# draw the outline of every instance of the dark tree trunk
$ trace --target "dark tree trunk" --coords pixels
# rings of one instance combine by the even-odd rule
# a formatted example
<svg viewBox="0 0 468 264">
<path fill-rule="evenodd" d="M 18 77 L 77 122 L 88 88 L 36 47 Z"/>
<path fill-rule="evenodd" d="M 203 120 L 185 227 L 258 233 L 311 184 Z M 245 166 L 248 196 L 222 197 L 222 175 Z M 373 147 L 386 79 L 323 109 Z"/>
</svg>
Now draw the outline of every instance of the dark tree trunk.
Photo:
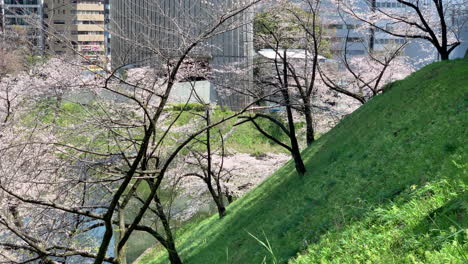
<svg viewBox="0 0 468 264">
<path fill-rule="evenodd" d="M 315 134 L 314 128 L 313 125 L 313 118 L 311 106 L 310 101 L 304 103 L 304 112 L 306 123 L 306 141 L 308 146 L 310 146 L 315 140 L 314 134 Z"/>
<path fill-rule="evenodd" d="M 375 31 L 373 27 L 370 27 L 370 32 L 369 45 L 369 49 L 372 54 L 374 52 L 375 42 Z M 376 0 L 372 0 L 371 3 L 371 11 L 374 12 L 376 11 Z"/>
<path fill-rule="evenodd" d="M 300 149 L 295 150 L 293 149 L 292 155 L 295 162 L 295 167 L 298 173 L 302 176 L 306 173 L 306 169 L 302 159 L 301 154 L 299 150 Z"/>
<path fill-rule="evenodd" d="M 302 176 L 305 174 L 306 170 L 301 155 L 297 139 L 296 134 L 294 123 L 290 98 L 288 88 L 288 80 L 287 57 L 287 52 L 285 48 L 283 56 L 283 86 L 281 90 L 282 95 L 284 100 L 287 113 L 288 124 L 290 135 L 291 153 L 295 162 L 295 166 L 298 173 Z"/>
<path fill-rule="evenodd" d="M 163 226 L 164 230 L 166 234 L 166 244 L 165 246 L 169 256 L 170 263 L 173 264 L 182 264 L 182 262 L 178 254 L 175 244 L 174 238 L 171 231 L 170 224 L 165 214 L 160 200 L 158 196 L 159 195 L 154 195 L 154 200 L 156 204 L 156 208 L 157 214 Z"/>
<path fill-rule="evenodd" d="M 449 53 L 447 52 L 440 52 L 439 55 L 440 53 L 440 57 L 442 61 L 447 60 L 449 60 Z"/>
<path fill-rule="evenodd" d="M 219 213 L 219 217 L 222 218 L 225 216 L 226 216 L 226 209 L 223 202 L 221 201 L 222 202 L 218 204 L 217 202 L 217 206 L 218 212 Z M 223 198 L 218 198 L 221 199 Z"/>
<path fill-rule="evenodd" d="M 207 186 L 212 197 L 215 202 L 219 214 L 219 218 L 223 218 L 226 214 L 226 210 L 223 201 L 222 192 L 220 186 L 219 179 L 214 179 L 216 183 L 217 193 L 213 187 L 212 180 L 213 179 L 212 166 L 211 137 L 211 129 L 209 127 L 206 131 L 207 161 L 206 182 Z M 210 110 L 207 106 L 206 113 L 206 124 L 208 128 L 211 124 Z"/>
<path fill-rule="evenodd" d="M 119 233 L 117 238 L 115 239 L 117 240 L 115 244 L 117 245 L 116 249 L 117 255 L 116 253 L 116 258 L 119 264 L 127 264 L 126 257 L 126 247 L 125 245 L 119 249 L 118 245 L 120 240 L 121 240 L 126 229 L 125 226 L 125 208 L 119 208 L 117 214 L 118 212 L 119 224 Z"/>
<path fill-rule="evenodd" d="M 174 243 L 173 242 L 169 243 L 169 241 L 166 249 L 168 253 L 170 262 L 172 264 L 182 264 L 182 261 L 179 256 Z"/>
<path fill-rule="evenodd" d="M 226 214 L 226 209 L 224 205 L 222 194 L 217 194 L 212 185 L 207 183 L 207 186 L 210 193 L 217 207 L 218 212 L 219 214 L 219 218 L 223 218 Z"/>
<path fill-rule="evenodd" d="M 229 205 L 230 204 L 234 201 L 234 199 L 233 195 L 229 194 L 231 193 L 226 192 L 226 194 L 225 194 Z"/>
<path fill-rule="evenodd" d="M 301 176 L 305 174 L 306 170 L 302 159 L 298 143 L 295 130 L 293 117 L 292 112 L 292 110 L 290 106 L 287 107 L 288 122 L 290 133 L 291 150 L 293 158 L 295 162 L 295 166 L 297 171 Z"/>
</svg>

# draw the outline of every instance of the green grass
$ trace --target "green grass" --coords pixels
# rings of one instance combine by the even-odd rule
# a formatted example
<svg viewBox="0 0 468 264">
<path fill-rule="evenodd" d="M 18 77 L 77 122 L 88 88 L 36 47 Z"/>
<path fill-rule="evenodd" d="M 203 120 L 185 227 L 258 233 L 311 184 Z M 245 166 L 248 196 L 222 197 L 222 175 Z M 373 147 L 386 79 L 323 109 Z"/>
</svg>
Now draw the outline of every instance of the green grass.
<svg viewBox="0 0 468 264">
<path fill-rule="evenodd" d="M 265 137 L 259 132 L 257 130 L 254 125 L 249 122 L 235 127 L 234 131 L 225 143 L 226 149 L 229 151 L 252 154 L 277 153 L 287 153 L 287 150 Z M 200 127 L 204 123 L 198 115 L 204 115 L 204 111 L 196 111 L 197 109 L 193 107 L 190 107 L 196 110 L 188 110 L 180 115 L 175 123 L 175 127 L 179 127 L 191 124 L 200 123 Z M 258 119 L 257 122 L 263 129 L 276 138 L 289 145 L 289 139 L 276 124 L 264 119 Z M 232 126 L 240 120 L 238 119 L 232 119 L 222 124 L 213 130 L 212 134 L 217 132 L 219 128 L 224 136 L 234 127 Z M 212 117 L 212 122 L 215 122 L 231 115 L 235 113 L 231 111 L 223 111 L 217 107 L 213 112 Z M 167 124 L 170 124 L 173 120 L 180 112 L 177 110 L 173 110 L 173 117 L 167 120 Z M 298 130 L 304 126 L 304 122 L 297 122 L 295 125 Z M 219 138 L 215 137 L 212 142 L 216 145 L 220 144 Z M 181 136 L 186 136 L 179 133 L 172 133 L 172 135 Z M 305 139 L 305 135 L 299 135 L 299 139 Z"/>
<path fill-rule="evenodd" d="M 293 164 L 289 162 L 258 187 L 228 207 L 228 215 L 221 220 L 215 215 L 177 234 L 177 245 L 184 263 L 233 263 L 275 263 L 313 263 L 466 263 L 467 241 L 467 159 L 466 152 L 467 138 L 466 123 L 467 119 L 468 60 L 458 60 L 432 64 L 393 85 L 387 93 L 378 96 L 346 118 L 336 127 L 303 152 L 308 172 L 302 179 L 295 173 Z M 166 253 L 159 247 L 140 259 L 140 263 L 168 263 Z"/>
<path fill-rule="evenodd" d="M 93 104 L 85 105 L 68 101 L 63 101 L 59 102 L 54 98 L 42 98 L 22 120 L 25 125 L 32 128 L 37 125 L 37 122 L 55 126 L 54 135 L 57 140 L 65 144 L 79 146 L 86 146 L 90 150 L 98 152 L 119 151 L 118 147 L 113 143 L 113 139 L 109 137 L 108 131 L 101 127 L 91 124 L 95 119 L 105 116 L 105 112 L 100 109 Z M 90 155 L 72 149 L 68 149 L 64 151 L 73 156 L 77 155 L 90 157 Z M 138 130 L 134 129 L 134 134 L 138 134 Z M 60 155 L 63 159 L 67 155 Z"/>
<path fill-rule="evenodd" d="M 461 182 L 452 182 L 446 179 L 429 183 L 419 188 L 415 185 L 407 189 L 392 202 L 385 206 L 372 209 L 362 220 L 352 222 L 344 228 L 337 228 L 323 235 L 318 243 L 310 245 L 306 253 L 295 259 L 290 261 L 291 264 L 330 263 L 468 263 L 468 258 L 467 254 L 468 250 L 466 228 L 468 224 L 466 216 L 467 186 Z"/>
</svg>

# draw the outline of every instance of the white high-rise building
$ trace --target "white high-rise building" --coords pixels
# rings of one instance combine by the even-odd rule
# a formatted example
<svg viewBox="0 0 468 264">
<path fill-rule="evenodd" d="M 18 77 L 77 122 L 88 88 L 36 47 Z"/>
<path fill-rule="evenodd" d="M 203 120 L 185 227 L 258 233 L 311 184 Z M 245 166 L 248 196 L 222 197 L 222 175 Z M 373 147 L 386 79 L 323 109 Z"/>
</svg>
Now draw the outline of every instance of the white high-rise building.
<svg viewBox="0 0 468 264">
<path fill-rule="evenodd" d="M 370 48 L 375 51 L 384 50 L 387 45 L 397 44 L 401 44 L 407 41 L 408 43 L 402 53 L 406 55 L 416 68 L 419 68 L 430 62 L 440 59 L 438 52 L 434 46 L 427 40 L 420 38 L 407 38 L 397 37 L 376 28 L 374 31 L 367 35 L 366 48 Z M 443 3 L 445 21 L 447 25 L 448 44 L 456 42 L 455 38 L 461 42 L 455 50 L 451 52 L 450 58 L 455 58 L 463 56 L 468 46 L 468 4 L 467 0 L 453 0 L 451 1 L 444 1 Z M 421 25 L 414 9 L 395 0 L 360 0 L 355 8 L 361 11 L 368 12 L 373 12 L 371 6 L 375 7 L 375 14 L 379 14 L 383 13 L 390 14 L 395 14 L 396 18 L 400 13 L 404 19 L 408 14 L 414 14 L 415 20 Z M 414 3 L 422 10 L 424 19 L 430 24 L 433 23 L 432 28 L 437 35 L 440 30 L 440 19 L 433 0 L 423 0 Z M 404 23 L 395 23 L 396 19 L 383 19 L 376 22 L 380 27 L 392 31 L 404 25 Z M 345 16 L 345 20 L 355 21 L 358 25 L 365 23 Z M 429 35 L 421 31 L 414 34 L 418 35 Z M 341 32 L 342 35 L 347 33 Z"/>
<path fill-rule="evenodd" d="M 364 30 L 361 28 L 367 28 L 364 22 L 349 15 L 344 12 L 338 13 L 335 4 L 325 0 L 323 4 L 325 12 L 321 13 L 326 29 L 332 36 L 329 41 L 332 55 L 342 55 L 345 50 L 345 44 L 347 45 L 347 56 L 363 55 L 369 50 L 377 52 L 385 50 L 390 45 L 401 45 L 406 42 L 408 42 L 402 53 L 407 56 L 412 63 L 414 67 L 418 68 L 437 59 L 437 52 L 429 42 L 418 39 L 396 37 L 376 28 L 371 31 L 370 29 Z M 374 4 L 376 8 L 384 11 L 399 12 L 407 12 L 409 8 L 394 0 L 375 0 Z M 373 12 L 370 7 L 370 2 L 365 0 L 356 2 L 356 12 Z M 395 25 L 386 20 L 382 20 L 377 22 L 380 27 L 390 29 Z M 346 37 L 348 37 L 348 43 L 346 44 Z"/>
</svg>

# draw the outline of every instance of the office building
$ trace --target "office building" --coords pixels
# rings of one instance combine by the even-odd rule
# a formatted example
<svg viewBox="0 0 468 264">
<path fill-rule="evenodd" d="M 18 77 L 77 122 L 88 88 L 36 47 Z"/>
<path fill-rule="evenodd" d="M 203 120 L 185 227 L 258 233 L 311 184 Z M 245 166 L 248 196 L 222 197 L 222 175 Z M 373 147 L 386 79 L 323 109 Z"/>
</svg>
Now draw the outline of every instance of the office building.
<svg viewBox="0 0 468 264">
<path fill-rule="evenodd" d="M 345 53 L 345 44 L 347 56 L 357 56 L 364 55 L 369 51 L 376 53 L 382 52 L 386 50 L 391 46 L 398 46 L 408 42 L 401 54 L 407 56 L 409 62 L 416 68 L 418 68 L 437 59 L 437 53 L 428 42 L 417 39 L 406 39 L 399 37 L 393 36 L 377 28 L 371 30 L 361 21 L 342 12 L 339 14 L 334 3 L 327 1 L 323 4 L 327 9 L 322 14 L 325 25 L 325 30 L 330 36 L 330 47 L 332 55 L 337 56 L 341 56 Z M 407 12 L 407 7 L 395 0 L 379 0 L 374 3 L 376 8 L 389 12 Z M 367 2 L 363 0 L 358 2 L 355 7 L 358 12 L 372 12 Z M 385 20 L 381 20 L 376 23 L 381 27 L 391 30 L 393 24 Z M 345 42 L 348 37 L 348 43 Z"/>
<path fill-rule="evenodd" d="M 371 31 L 363 31 L 360 27 L 365 25 L 360 21 L 342 12 L 343 17 L 339 15 L 334 4 L 329 1 L 323 3 L 325 11 L 320 14 L 326 24 L 326 30 L 332 34 L 330 41 L 332 54 L 337 55 L 342 55 L 344 51 L 344 44 L 349 31 L 349 40 L 347 48 L 348 55 L 364 55 L 368 49 L 376 52 L 383 51 L 390 45 L 400 45 L 407 42 L 402 54 L 407 56 L 409 62 L 417 69 L 427 64 L 439 59 L 438 53 L 434 46 L 426 40 L 409 38 L 405 39 L 391 35 L 378 29 Z M 449 2 L 451 8 L 445 14 L 447 24 L 450 28 L 449 35 L 453 30 L 462 43 L 451 53 L 450 58 L 462 57 L 468 47 L 468 8 L 466 5 L 466 0 L 457 0 Z M 404 14 L 408 12 L 415 13 L 411 8 L 395 0 L 377 0 L 372 2 L 376 8 L 388 13 Z M 358 2 L 355 7 L 359 12 L 372 12 L 369 6 L 370 1 L 363 0 Z M 394 27 L 401 26 L 391 21 L 383 19 L 376 23 L 381 27 L 390 30 Z M 435 19 L 438 20 L 435 8 L 432 1 L 425 0 L 418 3 L 426 10 L 433 8 Z"/>
<path fill-rule="evenodd" d="M 152 63 L 155 53 L 153 48 L 157 48 L 158 52 L 162 52 L 161 56 L 171 56 L 177 54 L 181 45 L 189 38 L 197 36 L 205 27 L 216 22 L 209 20 L 217 6 L 221 8 L 227 6 L 226 2 L 234 4 L 241 1 L 226 0 L 213 2 L 200 0 L 136 0 L 132 1 L 118 0 L 111 0 L 111 20 L 113 65 L 118 66 L 125 64 L 147 65 Z M 251 39 L 248 28 L 251 25 L 243 25 L 219 35 L 202 44 L 211 46 L 203 49 L 196 49 L 200 56 L 209 56 L 213 64 L 223 64 L 231 58 L 235 61 L 248 56 Z M 245 18 L 249 14 L 242 14 Z M 192 35 L 181 36 L 192 33 Z"/>
<path fill-rule="evenodd" d="M 69 54 L 75 51 L 89 61 L 94 62 L 100 65 L 106 62 L 105 21 L 105 7 L 106 1 L 102 0 L 44 0 L 44 11 L 46 15 L 45 22 L 47 26 L 48 40 L 47 42 L 49 51 L 56 55 Z"/>
<path fill-rule="evenodd" d="M 124 67 L 148 66 L 157 67 L 163 62 L 179 56 L 184 46 L 216 22 L 217 14 L 222 15 L 223 8 L 228 8 L 245 1 L 236 0 L 214 1 L 192 0 L 110 0 L 111 7 L 110 18 L 112 68 Z M 207 63 L 214 73 L 227 65 L 242 64 L 246 66 L 252 63 L 253 47 L 251 24 L 246 22 L 253 15 L 247 11 L 235 17 L 238 25 L 200 44 L 191 53 L 191 58 L 196 58 Z M 246 104 L 246 98 L 218 97 L 218 103 L 228 105 L 233 108 L 239 108 Z M 219 80 L 227 80 L 233 77 L 228 74 L 221 75 L 218 71 L 218 83 L 213 85 L 220 85 Z M 248 85 L 250 76 L 247 72 L 244 85 Z M 215 88 L 211 86 L 212 94 Z"/>
<path fill-rule="evenodd" d="M 0 29 L 2 33 L 2 37 L 21 42 L 21 44 L 25 44 L 29 46 L 34 53 L 43 54 L 44 46 L 43 17 L 43 0 L 0 0 Z"/>
</svg>

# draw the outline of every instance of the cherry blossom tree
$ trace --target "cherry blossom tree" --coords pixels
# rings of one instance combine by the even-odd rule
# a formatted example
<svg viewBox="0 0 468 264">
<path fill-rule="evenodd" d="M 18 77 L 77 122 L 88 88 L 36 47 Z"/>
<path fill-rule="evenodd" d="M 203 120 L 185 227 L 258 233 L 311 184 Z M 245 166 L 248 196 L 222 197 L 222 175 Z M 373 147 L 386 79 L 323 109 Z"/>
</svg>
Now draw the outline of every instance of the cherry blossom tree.
<svg viewBox="0 0 468 264">
<path fill-rule="evenodd" d="M 281 106 L 285 106 L 287 117 L 287 128 L 281 121 L 270 115 L 258 113 L 254 115 L 245 116 L 241 116 L 242 120 L 235 125 L 240 125 L 249 122 L 251 122 L 262 135 L 289 151 L 294 159 L 296 171 L 302 176 L 307 172 L 302 158 L 297 137 L 293 113 L 293 103 L 291 99 L 289 82 L 288 67 L 287 52 L 285 49 L 279 62 L 282 63 L 278 66 L 279 63 L 275 62 L 276 69 L 278 73 L 277 79 L 278 81 L 273 84 L 274 89 L 272 93 L 273 94 L 279 93 L 281 97 Z M 287 143 L 282 142 L 278 139 L 271 135 L 260 126 L 255 120 L 261 118 L 269 121 L 278 126 L 284 134 L 288 135 L 289 142 Z"/>
<path fill-rule="evenodd" d="M 261 156 L 255 156 L 245 153 L 226 153 L 223 158 L 217 153 L 211 156 L 213 165 L 218 170 L 222 164 L 221 174 L 215 176 L 216 185 L 218 180 L 222 190 L 222 194 L 227 201 L 229 203 L 242 196 L 256 186 L 282 166 L 290 159 L 290 155 L 284 154 L 267 153 Z M 209 205 L 213 203 L 213 198 L 206 185 L 205 178 L 197 161 L 191 156 L 184 156 L 182 161 L 178 162 L 179 166 L 168 172 L 169 179 L 171 180 L 170 186 L 175 190 L 176 196 L 173 200 L 180 200 L 187 201 L 182 208 L 177 208 L 172 216 L 181 221 L 187 220 L 199 213 L 209 209 Z M 191 175 L 194 173 L 200 174 L 201 177 Z M 206 159 L 201 162 L 206 165 Z"/>
<path fill-rule="evenodd" d="M 366 103 L 371 98 L 384 91 L 387 84 L 394 81 L 402 79 L 414 71 L 414 69 L 408 57 L 404 55 L 404 50 L 408 43 L 406 40 L 399 42 L 394 42 L 384 45 L 378 49 L 371 45 L 365 42 L 360 44 L 364 54 L 360 55 L 350 56 L 348 53 L 349 46 L 353 44 L 350 39 L 350 30 L 344 16 L 338 7 L 339 20 L 348 28 L 343 47 L 343 53 L 333 61 L 318 66 L 321 80 L 325 86 L 336 92 L 352 98 L 362 104 Z M 365 36 L 366 27 L 361 27 L 356 30 Z"/>
<path fill-rule="evenodd" d="M 291 51 L 292 54 L 300 57 L 300 60 L 289 58 L 285 61 L 291 83 L 291 98 L 294 109 L 300 112 L 304 116 L 306 123 L 306 137 L 307 145 L 312 144 L 315 139 L 314 132 L 313 109 L 313 105 L 312 101 L 319 84 L 318 77 L 318 66 L 320 54 L 324 55 L 328 53 L 328 44 L 324 38 L 325 34 L 319 17 L 322 11 L 321 0 L 315 1 L 300 1 L 294 4 L 282 2 L 257 16 L 256 26 L 258 46 L 264 47 L 273 50 L 275 54 L 273 61 L 276 65 L 280 60 L 284 60 L 283 55 L 283 50 L 293 49 L 297 51 Z M 264 67 L 262 64 L 257 67 Z M 261 83 L 265 84 L 264 79 Z"/>
<path fill-rule="evenodd" d="M 222 12 L 212 14 L 214 18 L 205 22 L 204 27 L 197 31 L 190 30 L 180 35 L 183 39 L 176 53 L 167 54 L 152 43 L 134 43 L 134 45 L 148 45 L 157 59 L 157 67 L 128 70 L 126 74 L 121 72 L 129 65 L 121 65 L 114 70 L 90 76 L 83 65 L 68 60 L 69 67 L 62 65 L 53 59 L 25 74 L 26 78 L 14 79 L 2 88 L 2 98 L 16 107 L 6 107 L 2 114 L 8 122 L 15 117 L 16 121 L 1 129 L 2 139 L 0 145 L 0 216 L 1 236 L 9 238 L 0 245 L 5 261 L 15 262 L 40 261 L 45 263 L 80 262 L 91 261 L 95 263 L 125 263 L 125 248 L 129 238 L 136 231 L 148 232 L 166 249 L 171 263 L 182 263 L 176 247 L 170 219 L 160 195 L 161 187 L 168 171 L 175 166 L 174 162 L 181 152 L 195 139 L 209 129 L 243 114 L 251 105 L 222 119 L 191 130 L 175 144 L 168 139 L 180 115 L 168 115 L 165 110 L 171 93 L 176 83 L 204 72 L 194 51 L 200 47 L 206 46 L 210 39 L 236 26 L 238 17 L 260 0 L 219 8 Z M 139 202 L 136 215 L 130 218 L 126 217 L 126 208 L 134 198 Z M 87 102 L 75 101 L 67 95 L 77 91 L 80 95 L 89 94 L 93 97 Z M 108 253 L 113 236 L 118 231 L 114 256 Z M 149 191 L 142 196 L 138 191 L 140 185 L 146 185 Z M 72 104 L 76 111 L 70 111 L 63 107 L 65 101 Z M 142 219 L 150 214 L 154 216 L 152 224 L 148 224 Z M 54 108 L 47 104 L 50 98 L 59 102 Z M 89 233 L 101 232 L 96 242 Z M 47 103 L 44 112 L 37 104 L 43 102 Z M 183 30 L 186 23 L 180 22 L 178 29 Z M 17 108 L 26 113 L 19 117 Z M 50 112 L 57 118 L 50 121 Z"/>
<path fill-rule="evenodd" d="M 48 98 L 53 98 L 59 105 L 66 94 L 71 94 L 85 87 L 90 87 L 95 84 L 95 79 L 91 77 L 84 78 L 81 73 L 85 69 L 76 62 L 70 61 L 66 62 L 62 59 L 52 58 L 43 63 L 39 63 L 14 74 L 5 74 L 0 83 L 0 118 L 5 122 L 13 116 L 15 110 L 30 111 L 31 109 L 25 106 L 32 106 L 41 99 Z"/>
<path fill-rule="evenodd" d="M 226 208 L 224 200 L 224 197 L 230 197 L 228 190 L 224 190 L 221 182 L 222 178 L 229 178 L 231 175 L 224 170 L 225 147 L 223 135 L 219 129 L 218 132 L 218 136 L 221 142 L 220 144 L 219 151 L 220 162 L 216 165 L 213 161 L 213 157 L 216 151 L 213 141 L 212 129 L 210 127 L 212 120 L 211 112 L 212 110 L 209 104 L 206 105 L 205 114 L 201 116 L 207 127 L 205 135 L 203 139 L 197 139 L 197 143 L 203 145 L 203 152 L 201 152 L 195 148 L 190 148 L 191 157 L 193 158 L 193 162 L 187 161 L 197 169 L 195 171 L 185 174 L 184 177 L 197 177 L 207 184 L 206 186 L 212 198 L 216 205 L 220 219 L 226 215 Z"/>
<path fill-rule="evenodd" d="M 394 2 L 378 2 L 374 0 L 355 0 L 345 1 L 339 0 L 334 1 L 339 8 L 352 17 L 357 19 L 367 25 L 372 34 L 376 30 L 384 32 L 392 36 L 409 39 L 424 40 L 431 44 L 437 51 L 441 60 L 448 60 L 450 54 L 456 47 L 460 45 L 460 30 L 468 21 L 467 17 L 458 15 L 467 12 L 468 4 L 466 0 L 417 0 L 413 1 L 397 0 Z"/>
</svg>

